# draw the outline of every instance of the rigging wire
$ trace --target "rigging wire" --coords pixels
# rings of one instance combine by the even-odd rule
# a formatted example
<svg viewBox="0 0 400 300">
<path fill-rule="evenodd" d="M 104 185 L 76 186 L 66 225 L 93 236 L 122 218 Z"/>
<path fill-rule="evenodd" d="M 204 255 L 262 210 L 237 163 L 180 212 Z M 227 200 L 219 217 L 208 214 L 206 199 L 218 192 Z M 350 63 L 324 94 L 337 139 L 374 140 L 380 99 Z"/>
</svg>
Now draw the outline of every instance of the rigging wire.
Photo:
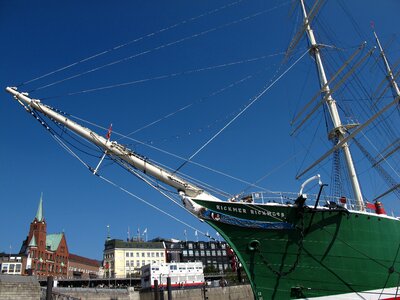
<svg viewBox="0 0 400 300">
<path fill-rule="evenodd" d="M 400 174 L 396 171 L 390 163 L 381 153 L 376 147 L 374 143 L 362 132 L 361 132 L 364 137 L 368 142 L 374 149 L 382 159 L 390 168 L 397 176 L 398 177 L 400 178 Z"/>
<path fill-rule="evenodd" d="M 176 45 L 188 40 L 195 38 L 226 28 L 230 26 L 235 25 L 241 22 L 246 21 L 264 14 L 275 10 L 292 2 L 288 1 L 280 4 L 272 8 L 269 8 L 247 16 L 241 18 L 200 32 L 181 38 L 172 42 L 169 42 L 153 48 L 146 50 L 124 58 L 116 60 L 106 64 L 91 69 L 53 82 L 39 87 L 34 89 L 28 92 L 30 93 L 50 87 L 69 80 L 77 78 L 82 76 L 102 69 L 108 67 L 136 58 L 140 56 L 160 50 L 171 46 Z"/>
<path fill-rule="evenodd" d="M 309 52 L 308 48 L 298 59 L 277 78 L 257 95 L 256 95 L 250 103 L 231 120 L 213 136 L 203 145 L 194 153 L 183 163 L 176 169 L 176 171 L 180 170 L 182 167 L 186 165 L 186 163 L 190 161 L 200 152 L 229 126 L 238 118 L 249 108 L 258 100 L 284 76 L 288 72 Z"/>
<path fill-rule="evenodd" d="M 70 96 L 87 93 L 110 89 L 120 87 L 143 83 L 150 81 L 158 80 L 176 77 L 178 76 L 185 75 L 222 68 L 228 67 L 251 62 L 255 62 L 264 59 L 284 54 L 284 52 L 278 52 L 278 53 L 267 55 L 265 55 L 258 57 L 237 61 L 211 66 L 195 69 L 178 72 L 167 74 L 141 79 L 139 79 L 127 82 L 113 84 L 100 87 L 82 90 L 59 95 L 42 98 L 44 100 Z"/>
<path fill-rule="evenodd" d="M 130 140 L 141 145 L 148 147 L 154 150 L 172 157 L 183 161 L 186 160 L 185 158 L 170 152 L 154 146 L 138 140 L 128 136 L 126 136 L 116 131 L 113 131 L 113 133 L 122 137 Z M 188 162 L 204 169 L 212 172 L 243 183 L 247 185 L 251 185 L 252 183 L 226 173 L 212 168 L 202 164 L 194 161 L 192 161 Z M 71 115 L 71 118 L 73 118 L 81 121 L 101 129 L 107 130 L 107 128 L 81 118 Z M 269 192 L 274 192 L 268 190 L 263 187 L 258 186 L 254 186 L 256 187 Z M 178 172 L 181 176 L 183 173 Z"/>
<path fill-rule="evenodd" d="M 58 136 L 57 134 L 45 121 L 34 115 L 32 111 L 27 107 L 23 105 L 27 111 L 31 113 L 31 115 L 35 117 L 38 122 L 48 130 L 55 140 L 69 153 L 74 157 L 78 159 L 82 164 L 92 172 L 93 168 L 83 161 L 76 153 L 72 151 L 72 149 L 68 147 L 68 145 L 64 143 L 61 136 Z M 271 215 L 271 212 L 263 207 L 245 204 L 242 204 L 246 207 L 262 213 L 265 213 L 269 215 L 273 218 L 282 222 L 285 221 L 278 217 Z M 284 197 L 282 192 L 270 192 L 274 194 L 280 195 L 280 198 Z M 163 194 L 164 194 L 159 187 L 154 186 L 157 190 Z M 204 235 L 210 238 L 214 239 L 208 233 Z M 126 169 L 128 169 L 124 165 L 118 164 Z M 173 199 L 169 198 L 172 201 L 177 204 Z M 133 170 L 129 167 L 128 171 Z M 136 172 L 135 173 L 136 175 L 140 175 Z M 98 177 L 99 175 L 97 172 L 96 174 Z M 153 205 L 149 203 L 150 207 Z M 170 169 L 169 167 L 165 169 Z M 57 123 L 54 120 L 53 122 Z"/>
<path fill-rule="evenodd" d="M 227 4 L 215 9 L 211 10 L 199 15 L 174 24 L 144 35 L 140 37 L 118 45 L 111 48 L 98 53 L 70 64 L 43 75 L 24 82 L 16 86 L 18 87 L 22 86 L 46 77 L 52 75 L 70 68 L 93 59 L 114 51 L 135 43 L 150 37 L 153 37 L 159 34 L 180 26 L 181 25 L 194 21 L 203 17 L 208 16 L 227 8 L 231 7 L 244 1 L 245 0 L 240 0 Z"/>
<path fill-rule="evenodd" d="M 298 155 L 299 154 L 294 154 L 288 159 L 284 162 L 280 164 L 258 179 L 253 183 L 244 188 L 239 194 L 243 194 L 251 188 L 256 187 L 256 185 L 271 175 L 279 170 L 285 166 L 290 162 L 295 159 Z"/>
<path fill-rule="evenodd" d="M 95 175 L 104 181 L 123 191 L 124 192 L 140 201 L 162 213 L 170 217 L 176 221 L 192 229 L 196 230 L 202 234 L 213 239 L 214 239 L 200 230 L 181 220 L 167 212 L 154 205 L 142 198 L 138 196 L 127 190 L 121 186 L 101 175 L 97 173 Z M 70 148 L 64 142 L 59 136 L 57 136 L 55 132 L 51 130 L 48 126 L 47 129 L 58 144 L 71 155 L 75 158 L 90 171 L 93 169 L 85 162 Z M 161 193 L 176 204 L 178 204 L 160 190 L 158 191 Z"/>
</svg>

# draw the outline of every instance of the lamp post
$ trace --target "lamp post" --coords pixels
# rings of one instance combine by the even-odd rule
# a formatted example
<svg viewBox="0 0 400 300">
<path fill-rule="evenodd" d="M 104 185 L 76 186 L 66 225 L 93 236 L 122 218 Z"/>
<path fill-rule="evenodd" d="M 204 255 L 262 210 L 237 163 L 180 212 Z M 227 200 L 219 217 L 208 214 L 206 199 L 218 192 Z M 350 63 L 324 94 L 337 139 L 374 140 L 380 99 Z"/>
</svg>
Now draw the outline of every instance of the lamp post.
<svg viewBox="0 0 400 300">
<path fill-rule="evenodd" d="M 131 288 L 131 261 L 129 261 L 129 285 Z"/>
</svg>

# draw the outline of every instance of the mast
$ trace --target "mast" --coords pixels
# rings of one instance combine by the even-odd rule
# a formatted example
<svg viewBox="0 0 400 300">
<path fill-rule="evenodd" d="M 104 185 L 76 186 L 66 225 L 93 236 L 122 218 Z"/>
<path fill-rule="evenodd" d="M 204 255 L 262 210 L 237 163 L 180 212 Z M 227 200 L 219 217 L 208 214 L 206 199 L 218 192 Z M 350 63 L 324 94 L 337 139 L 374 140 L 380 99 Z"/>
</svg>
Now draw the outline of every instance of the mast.
<svg viewBox="0 0 400 300">
<path fill-rule="evenodd" d="M 398 86 L 396 82 L 392 71 L 388 61 L 384 52 L 383 47 L 382 47 L 379 39 L 375 31 L 373 31 L 376 41 L 380 50 L 380 53 L 383 59 L 384 64 L 387 72 L 387 76 L 390 83 L 391 84 L 393 89 L 396 94 L 397 98 L 398 97 L 400 96 L 400 91 Z"/>
<path fill-rule="evenodd" d="M 317 66 L 320 85 L 324 94 L 328 96 L 326 102 L 331 119 L 334 127 L 332 131 L 333 136 L 337 137 L 339 143 L 345 139 L 346 127 L 341 122 L 336 103 L 331 94 L 321 57 L 319 46 L 316 41 L 314 34 L 309 22 L 304 2 L 304 0 L 300 0 L 304 18 L 304 24 L 308 39 L 311 45 L 312 52 Z M 341 147 L 344 153 L 345 160 L 355 199 L 360 210 L 365 210 L 361 190 L 352 157 L 350 151 L 349 146 L 346 141 Z"/>
<path fill-rule="evenodd" d="M 143 157 L 115 141 L 111 141 L 99 135 L 88 128 L 84 127 L 79 124 L 56 112 L 47 106 L 43 104 L 38 100 L 29 98 L 26 93 L 21 93 L 16 90 L 16 88 L 7 87 L 6 91 L 14 96 L 16 100 L 26 105 L 31 109 L 35 110 L 43 114 L 49 118 L 63 125 L 94 144 L 102 148 L 106 154 L 115 155 L 130 165 L 174 188 L 188 196 L 195 197 L 201 194 L 207 198 L 217 199 L 216 198 L 195 185 L 185 180 L 163 168 L 148 161 Z"/>
</svg>

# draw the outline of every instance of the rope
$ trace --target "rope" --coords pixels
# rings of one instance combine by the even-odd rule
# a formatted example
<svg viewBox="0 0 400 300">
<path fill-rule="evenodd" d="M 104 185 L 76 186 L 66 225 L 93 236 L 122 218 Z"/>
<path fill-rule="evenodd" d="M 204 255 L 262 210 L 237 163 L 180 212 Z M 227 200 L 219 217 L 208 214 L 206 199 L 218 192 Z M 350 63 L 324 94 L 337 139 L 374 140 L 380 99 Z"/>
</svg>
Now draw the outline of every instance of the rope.
<svg viewBox="0 0 400 300">
<path fill-rule="evenodd" d="M 218 136 L 228 127 L 238 118 L 249 108 L 262 96 L 271 88 L 299 62 L 309 51 L 310 50 L 307 50 L 287 69 L 277 78 L 269 85 L 256 96 L 245 108 L 241 111 L 230 121 L 213 136 L 202 146 L 183 163 L 176 169 L 176 171 L 180 170 L 186 163 L 190 161 L 201 151 Z"/>
<path fill-rule="evenodd" d="M 375 150 L 378 154 L 383 160 L 398 177 L 400 177 L 400 175 L 393 167 L 390 163 L 381 153 L 376 147 L 374 143 L 362 132 L 361 132 L 364 137 L 368 142 Z"/>
<path fill-rule="evenodd" d="M 168 74 L 160 75 L 153 77 L 141 79 L 136 80 L 127 82 L 113 84 L 100 87 L 82 90 L 74 92 L 67 93 L 62 95 L 51 96 L 43 98 L 43 100 L 47 99 L 51 99 L 70 96 L 81 94 L 94 92 L 104 90 L 137 84 L 143 83 L 151 81 L 164 79 L 176 77 L 182 75 L 186 75 L 200 72 L 205 71 L 232 66 L 245 63 L 258 61 L 264 59 L 284 54 L 284 52 L 280 52 L 278 53 L 269 55 L 265 55 L 260 57 L 252 58 L 239 61 L 231 62 L 223 64 L 195 69 L 178 72 Z"/>
<path fill-rule="evenodd" d="M 202 36 L 207 34 L 239 23 L 248 20 L 279 8 L 291 2 L 292 1 L 285 2 L 272 8 L 264 10 L 230 22 L 218 26 L 207 30 L 196 33 L 192 35 L 181 38 L 172 42 L 166 43 L 151 49 L 146 50 L 136 54 L 111 62 L 89 70 L 54 82 L 37 88 L 30 91 L 30 93 L 53 86 L 60 83 L 83 76 L 84 75 L 97 71 L 110 66 L 136 58 L 140 56 L 160 50 L 183 42 L 188 40 Z"/>
<path fill-rule="evenodd" d="M 182 160 L 186 160 L 185 158 L 170 152 L 154 146 L 143 142 L 128 136 L 126 136 L 118 132 L 113 130 L 113 134 L 118 135 L 122 137 L 135 142 L 139 144 L 150 148 L 159 152 L 178 159 Z M 247 185 L 251 185 L 252 183 L 250 182 L 223 172 L 212 168 L 197 162 L 191 161 L 189 163 L 205 169 L 207 170 L 226 177 L 237 181 L 243 183 Z M 105 130 L 109 129 L 108 128 L 98 125 L 92 122 L 91 122 L 79 117 L 71 115 L 71 118 L 82 121 L 95 127 Z M 255 185 L 253 185 L 253 186 L 262 190 L 270 192 L 275 192 L 266 189 L 263 187 Z M 180 173 L 178 174 L 182 174 L 184 173 Z M 280 192 L 276 192 L 274 193 L 278 193 Z"/>
<path fill-rule="evenodd" d="M 192 229 L 196 230 L 204 235 L 206 235 L 205 233 L 199 230 L 185 222 L 181 220 L 161 209 L 147 201 L 122 187 L 118 185 L 112 181 L 100 175 L 98 175 L 99 178 L 120 190 L 124 192 L 142 202 L 149 206 L 166 215 L 170 217 L 176 221 Z"/>
<path fill-rule="evenodd" d="M 30 113 L 51 135 L 54 140 L 68 153 L 79 161 L 86 168 L 92 172 L 93 169 L 70 148 L 63 140 L 61 136 L 58 136 L 56 132 L 43 120 L 41 120 L 39 116 L 35 115 L 33 111 L 27 106 L 23 105 L 28 113 Z M 130 192 L 129 191 L 97 173 L 96 172 L 96 176 L 108 183 L 116 187 L 121 190 L 151 207 L 159 211 L 175 220 L 192 229 L 197 231 L 210 239 L 217 240 L 208 234 L 194 227 L 170 214 L 163 210 L 152 204 L 140 197 Z M 135 172 L 133 173 L 173 202 L 174 203 L 187 211 L 185 208 L 175 201 L 168 195 L 160 189 L 155 186 L 141 176 Z M 128 169 L 129 172 L 134 170 Z"/>
<path fill-rule="evenodd" d="M 161 33 L 177 27 L 184 24 L 188 23 L 201 18 L 207 16 L 211 15 L 224 9 L 235 5 L 245 0 L 238 0 L 238 1 L 225 5 L 202 14 L 174 24 L 164 28 L 158 30 L 122 44 L 115 46 L 112 48 L 103 51 L 73 63 L 50 72 L 43 75 L 27 81 L 21 83 L 18 87 L 38 80 L 70 68 L 72 67 L 91 60 L 95 58 L 106 54 L 124 47 L 138 42 L 146 38 L 155 36 Z"/>
</svg>

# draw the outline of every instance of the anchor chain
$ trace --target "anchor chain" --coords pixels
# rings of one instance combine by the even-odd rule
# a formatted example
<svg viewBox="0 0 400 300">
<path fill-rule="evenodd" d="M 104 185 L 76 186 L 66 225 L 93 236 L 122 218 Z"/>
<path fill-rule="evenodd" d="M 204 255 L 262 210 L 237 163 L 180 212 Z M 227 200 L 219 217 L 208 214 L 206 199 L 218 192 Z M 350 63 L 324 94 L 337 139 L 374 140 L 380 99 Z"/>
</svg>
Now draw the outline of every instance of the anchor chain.
<svg viewBox="0 0 400 300">
<path fill-rule="evenodd" d="M 304 229 L 304 223 L 303 212 L 299 212 L 299 214 L 301 222 L 300 221 L 300 226 L 296 226 L 296 228 L 299 232 L 300 236 L 300 238 L 298 242 L 298 248 L 296 256 L 296 259 L 291 267 L 286 271 L 279 271 L 273 268 L 271 263 L 268 260 L 262 253 L 261 248 L 258 243 L 252 247 L 255 252 L 259 254 L 263 262 L 270 271 L 278 277 L 282 277 L 287 275 L 291 273 L 295 270 L 298 265 L 300 261 L 300 257 L 302 253 L 303 247 L 303 241 L 305 236 Z"/>
</svg>

